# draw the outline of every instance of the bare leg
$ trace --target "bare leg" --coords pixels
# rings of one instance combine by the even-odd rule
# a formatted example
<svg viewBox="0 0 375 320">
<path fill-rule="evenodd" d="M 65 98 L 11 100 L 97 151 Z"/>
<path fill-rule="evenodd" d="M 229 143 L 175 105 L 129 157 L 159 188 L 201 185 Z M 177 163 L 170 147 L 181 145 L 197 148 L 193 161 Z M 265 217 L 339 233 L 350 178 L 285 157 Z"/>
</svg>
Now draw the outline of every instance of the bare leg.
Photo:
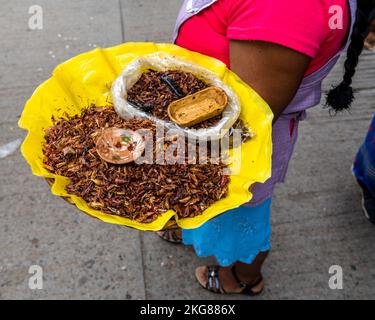
<svg viewBox="0 0 375 320">
<path fill-rule="evenodd" d="M 250 285 L 254 284 L 260 279 L 261 275 L 261 269 L 264 262 L 268 255 L 268 251 L 259 253 L 255 259 L 252 264 L 247 264 L 240 262 L 235 263 L 236 271 L 238 278 L 243 282 Z M 228 293 L 238 293 L 242 291 L 232 274 L 232 266 L 220 268 L 219 273 L 219 278 L 223 288 Z M 196 275 L 197 279 L 203 287 L 207 283 L 208 275 L 207 268 L 205 266 L 196 268 Z M 258 286 L 254 288 L 254 292 L 259 292 L 264 288 L 264 284 L 262 281 Z"/>
<path fill-rule="evenodd" d="M 252 264 L 246 264 L 241 262 L 237 262 L 236 265 L 236 271 L 239 278 L 243 282 L 251 284 L 251 282 L 256 282 L 257 278 L 259 278 L 263 264 L 267 257 L 269 252 L 267 251 L 268 252 L 263 252 L 259 253 L 255 259 Z"/>
<path fill-rule="evenodd" d="M 261 271 L 263 264 L 267 257 L 269 252 L 268 251 L 264 252 L 260 252 L 256 257 L 254 261 L 250 264 L 239 262 L 235 263 L 237 277 L 244 283 L 251 285 L 259 281 L 261 275 Z M 223 267 L 219 269 L 219 278 L 223 288 L 228 293 L 240 293 L 241 289 L 238 284 L 232 273 L 232 266 L 228 267 Z M 203 287 L 207 283 L 208 275 L 208 271 L 206 266 L 202 266 L 197 268 L 195 273 L 198 280 Z M 171 239 L 182 238 L 182 233 L 181 229 L 176 229 L 165 232 L 159 232 L 158 234 L 163 237 L 164 240 L 170 241 Z M 264 283 L 263 281 L 253 289 L 254 293 L 259 292 L 264 288 Z"/>
</svg>

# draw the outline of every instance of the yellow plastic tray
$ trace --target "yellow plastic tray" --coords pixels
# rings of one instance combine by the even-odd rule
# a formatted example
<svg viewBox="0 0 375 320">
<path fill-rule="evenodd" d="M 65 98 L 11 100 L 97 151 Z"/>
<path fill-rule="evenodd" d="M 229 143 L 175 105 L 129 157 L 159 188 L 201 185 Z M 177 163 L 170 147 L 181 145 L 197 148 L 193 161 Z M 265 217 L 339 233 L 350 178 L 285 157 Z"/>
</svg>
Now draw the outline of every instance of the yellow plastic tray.
<svg viewBox="0 0 375 320">
<path fill-rule="evenodd" d="M 272 145 L 271 136 L 273 115 L 269 107 L 259 95 L 242 81 L 222 63 L 216 59 L 193 52 L 171 44 L 137 43 L 127 43 L 111 48 L 97 49 L 77 56 L 57 66 L 53 72 L 52 77 L 39 86 L 27 102 L 18 125 L 29 132 L 20 150 L 29 164 L 33 174 L 48 179 L 55 179 L 50 191 L 55 195 L 65 197 L 82 211 L 105 222 L 122 225 L 142 230 L 155 231 L 164 229 L 176 223 L 181 227 L 186 229 L 198 227 L 208 220 L 224 212 L 237 207 L 251 200 L 252 196 L 248 187 L 257 182 L 263 183 L 271 176 L 271 165 Z M 69 182 L 68 178 L 52 174 L 45 169 L 42 164 L 43 160 L 42 145 L 44 138 L 44 130 L 52 125 L 51 117 L 59 118 L 65 112 L 71 115 L 78 114 L 91 103 L 98 105 L 105 105 L 111 102 L 110 91 L 112 82 L 135 57 L 160 52 L 174 55 L 179 58 L 202 66 L 214 72 L 228 85 L 233 89 L 240 99 L 242 110 L 240 117 L 255 132 L 256 137 L 241 146 L 241 152 L 231 151 L 231 166 L 241 163 L 240 173 L 231 176 L 228 196 L 210 206 L 202 215 L 192 218 L 179 219 L 174 211 L 170 210 L 151 223 L 140 223 L 126 218 L 105 214 L 97 210 L 91 209 L 82 198 L 68 194 L 64 189 Z"/>
</svg>

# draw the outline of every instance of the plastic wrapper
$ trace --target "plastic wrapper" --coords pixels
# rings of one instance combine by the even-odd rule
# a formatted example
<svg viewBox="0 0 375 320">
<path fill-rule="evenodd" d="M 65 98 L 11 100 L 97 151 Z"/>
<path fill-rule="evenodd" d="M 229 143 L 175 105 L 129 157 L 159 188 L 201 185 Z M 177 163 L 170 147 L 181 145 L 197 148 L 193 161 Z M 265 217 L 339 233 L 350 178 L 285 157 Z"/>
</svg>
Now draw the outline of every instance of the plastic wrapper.
<svg viewBox="0 0 375 320">
<path fill-rule="evenodd" d="M 210 57 L 193 52 L 171 44 L 137 43 L 126 43 L 115 47 L 104 49 L 97 49 L 77 56 L 57 66 L 53 72 L 52 77 L 39 86 L 28 101 L 19 122 L 19 126 L 28 131 L 21 148 L 22 154 L 30 166 L 33 174 L 42 177 L 50 182 L 52 194 L 64 198 L 88 215 L 108 223 L 112 223 L 142 230 L 156 231 L 167 228 L 174 224 L 186 229 L 195 228 L 222 213 L 238 207 L 244 203 L 250 201 L 252 197 L 249 187 L 255 183 L 264 183 L 271 175 L 272 137 L 272 122 L 273 116 L 271 110 L 261 97 L 221 62 Z M 214 73 L 216 77 L 232 90 L 238 98 L 242 109 L 238 118 L 255 133 L 255 137 L 240 146 L 230 150 L 230 162 L 229 169 L 233 169 L 237 165 L 241 164 L 236 173 L 230 176 L 227 196 L 213 204 L 200 215 L 193 218 L 186 218 L 180 219 L 173 210 L 169 210 L 158 217 L 155 221 L 145 224 L 123 217 L 107 214 L 92 208 L 81 198 L 70 194 L 65 190 L 70 179 L 49 172 L 43 165 L 43 153 L 42 148 L 46 129 L 52 126 L 52 116 L 57 119 L 67 114 L 72 115 L 79 114 L 92 103 L 99 106 L 112 104 L 110 91 L 113 83 L 126 67 L 136 59 L 156 53 L 163 53 L 206 69 Z"/>
<path fill-rule="evenodd" d="M 127 66 L 119 77 L 114 81 L 111 91 L 113 103 L 118 114 L 124 118 L 140 117 L 149 119 L 158 124 L 163 126 L 168 130 L 182 131 L 188 137 L 196 140 L 202 138 L 211 140 L 219 140 L 225 135 L 239 117 L 241 109 L 238 98 L 232 89 L 228 86 L 213 72 L 196 64 L 179 59 L 174 56 L 162 52 L 158 52 L 142 57 L 138 57 Z M 228 97 L 228 103 L 223 113 L 220 121 L 216 125 L 206 129 L 201 129 L 183 128 L 171 121 L 167 121 L 159 119 L 135 107 L 127 101 L 127 91 L 138 81 L 142 74 L 149 69 L 160 71 L 176 70 L 185 72 L 189 72 L 201 79 L 208 85 L 218 87 L 224 90 Z"/>
</svg>

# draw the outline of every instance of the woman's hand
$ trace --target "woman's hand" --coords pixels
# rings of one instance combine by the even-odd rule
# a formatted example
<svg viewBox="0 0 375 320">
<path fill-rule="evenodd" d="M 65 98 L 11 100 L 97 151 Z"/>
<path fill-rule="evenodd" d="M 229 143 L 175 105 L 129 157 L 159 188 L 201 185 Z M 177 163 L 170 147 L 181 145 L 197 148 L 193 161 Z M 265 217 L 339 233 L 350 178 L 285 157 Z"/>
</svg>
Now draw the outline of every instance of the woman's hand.
<svg viewBox="0 0 375 320">
<path fill-rule="evenodd" d="M 268 103 L 274 114 L 274 123 L 280 115 L 293 99 L 299 87 L 312 58 L 298 52 L 283 46 L 271 43 L 260 41 L 232 41 L 230 45 L 230 57 L 231 69 L 244 81 L 250 86 Z"/>
</svg>

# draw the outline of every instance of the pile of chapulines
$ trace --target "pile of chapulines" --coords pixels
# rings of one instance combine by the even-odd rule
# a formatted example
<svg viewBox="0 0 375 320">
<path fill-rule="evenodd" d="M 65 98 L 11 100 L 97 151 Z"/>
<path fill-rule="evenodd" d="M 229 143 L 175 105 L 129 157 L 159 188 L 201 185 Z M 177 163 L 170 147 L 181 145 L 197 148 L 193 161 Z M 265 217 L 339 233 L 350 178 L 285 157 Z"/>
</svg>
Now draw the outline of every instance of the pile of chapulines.
<svg viewBox="0 0 375 320">
<path fill-rule="evenodd" d="M 130 103 L 144 111 L 151 114 L 156 117 L 163 120 L 169 120 L 167 109 L 170 103 L 188 95 L 190 95 L 209 87 L 206 83 L 198 78 L 190 72 L 184 72 L 175 70 L 171 70 L 163 72 L 156 71 L 151 69 L 141 75 L 140 79 L 129 89 L 127 99 Z M 219 115 L 194 126 L 192 128 L 197 129 L 208 128 L 214 126 L 221 120 L 222 116 Z"/>
<path fill-rule="evenodd" d="M 191 164 L 162 165 L 151 163 L 138 164 L 132 163 L 121 165 L 110 164 L 101 159 L 96 151 L 95 142 L 97 136 L 103 128 L 116 127 L 130 130 L 147 129 L 152 131 L 154 142 L 156 133 L 155 125 L 147 119 L 135 119 L 125 120 L 119 117 L 113 107 L 99 107 L 91 106 L 83 111 L 82 114 L 55 120 L 53 126 L 46 130 L 43 148 L 44 158 L 43 162 L 46 169 L 55 174 L 67 177 L 71 180 L 66 189 L 68 193 L 83 198 L 89 206 L 105 213 L 125 217 L 139 222 L 146 223 L 152 222 L 160 215 L 170 209 L 174 210 L 180 218 L 193 217 L 200 214 L 212 204 L 227 195 L 229 178 L 223 171 L 226 167 L 223 163 Z"/>
</svg>

